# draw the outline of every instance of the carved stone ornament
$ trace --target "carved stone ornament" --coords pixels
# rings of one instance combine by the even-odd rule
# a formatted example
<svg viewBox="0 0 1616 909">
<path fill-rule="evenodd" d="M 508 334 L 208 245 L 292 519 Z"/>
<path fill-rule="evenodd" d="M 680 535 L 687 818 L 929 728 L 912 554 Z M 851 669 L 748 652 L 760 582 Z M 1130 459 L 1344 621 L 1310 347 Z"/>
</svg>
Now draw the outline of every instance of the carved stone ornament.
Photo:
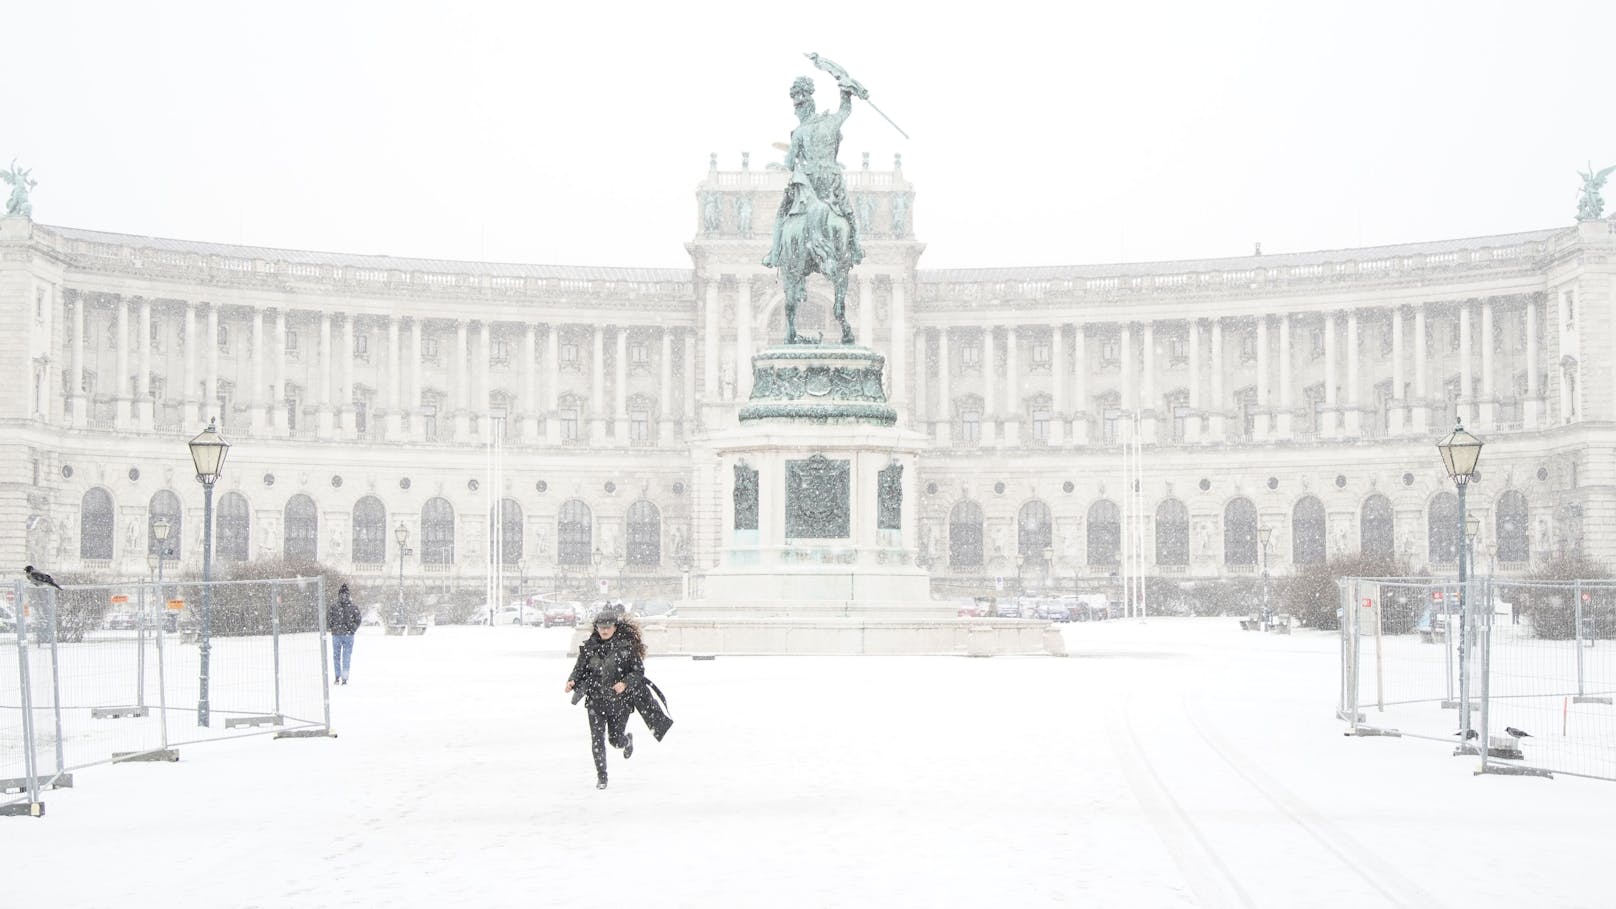
<svg viewBox="0 0 1616 909">
<path fill-rule="evenodd" d="M 878 473 L 878 517 L 877 528 L 881 530 L 901 530 L 902 482 L 903 465 L 895 462 Z"/>
<path fill-rule="evenodd" d="M 805 460 L 787 461 L 786 520 L 786 537 L 800 539 L 835 539 L 850 537 L 850 462 L 846 460 L 831 461 L 818 453 Z"/>
<path fill-rule="evenodd" d="M 758 530 L 758 471 L 743 464 L 735 464 L 734 469 L 734 530 Z"/>
</svg>

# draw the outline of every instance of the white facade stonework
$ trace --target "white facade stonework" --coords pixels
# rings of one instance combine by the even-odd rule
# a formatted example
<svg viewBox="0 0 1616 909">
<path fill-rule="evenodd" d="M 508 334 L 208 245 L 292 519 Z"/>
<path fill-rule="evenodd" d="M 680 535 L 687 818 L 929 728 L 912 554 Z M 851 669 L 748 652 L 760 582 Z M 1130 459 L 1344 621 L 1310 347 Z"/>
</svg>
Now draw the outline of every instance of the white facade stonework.
<svg viewBox="0 0 1616 909">
<path fill-rule="evenodd" d="M 0 391 L 6 458 L 0 464 L 0 546 L 7 562 L 132 576 L 147 571 L 148 517 L 174 494 L 183 510 L 178 563 L 199 566 L 202 499 L 184 443 L 215 418 L 234 447 L 214 496 L 239 510 L 220 558 L 309 555 L 380 583 L 398 576 L 397 525 L 410 532 L 405 578 L 480 585 L 489 556 L 488 442 L 503 431 L 504 497 L 513 501 L 504 563 L 512 581 L 577 586 L 604 574 L 629 593 L 696 591 L 723 559 L 732 490 L 722 450 L 752 387 L 751 356 L 783 336 L 782 294 L 775 273 L 761 266 L 769 223 L 739 224 L 740 211 L 772 212 L 784 179 L 778 172 L 712 170 L 697 192 L 722 195 L 718 229 L 705 229 L 697 202 L 689 269 L 523 266 L 252 248 L 0 220 L 0 359 L 10 380 Z M 1511 574 L 1561 550 L 1616 564 L 1616 221 L 1515 234 L 1350 250 L 1146 264 L 925 270 L 913 232 L 914 190 L 899 170 L 847 173 L 867 252 L 847 296 L 859 342 L 886 357 L 887 396 L 918 448 L 902 516 L 935 591 L 986 590 L 998 576 L 1032 587 L 1104 586 L 1115 570 L 1113 507 L 1123 504 L 1123 442 L 1141 433 L 1144 561 L 1150 574 L 1189 579 L 1251 575 L 1261 570 L 1235 516 L 1248 508 L 1274 530 L 1267 561 L 1276 575 L 1316 558 L 1387 548 L 1414 569 L 1448 570 L 1454 554 L 1443 514 L 1453 491 L 1432 444 L 1460 417 L 1487 445 L 1467 505 L 1481 519 L 1476 568 Z M 829 322 L 829 286 L 814 283 L 798 323 L 811 332 Z"/>
</svg>

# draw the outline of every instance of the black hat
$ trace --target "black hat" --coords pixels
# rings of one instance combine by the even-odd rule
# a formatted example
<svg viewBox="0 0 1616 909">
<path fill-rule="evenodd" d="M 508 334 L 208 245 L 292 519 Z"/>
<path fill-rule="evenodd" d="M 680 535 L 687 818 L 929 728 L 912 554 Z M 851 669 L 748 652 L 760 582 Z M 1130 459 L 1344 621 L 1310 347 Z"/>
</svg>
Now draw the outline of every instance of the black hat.
<svg viewBox="0 0 1616 909">
<path fill-rule="evenodd" d="M 623 615 L 621 608 L 614 604 L 608 604 L 600 609 L 595 618 L 594 624 L 598 626 L 603 625 L 616 625 L 621 619 Z"/>
</svg>

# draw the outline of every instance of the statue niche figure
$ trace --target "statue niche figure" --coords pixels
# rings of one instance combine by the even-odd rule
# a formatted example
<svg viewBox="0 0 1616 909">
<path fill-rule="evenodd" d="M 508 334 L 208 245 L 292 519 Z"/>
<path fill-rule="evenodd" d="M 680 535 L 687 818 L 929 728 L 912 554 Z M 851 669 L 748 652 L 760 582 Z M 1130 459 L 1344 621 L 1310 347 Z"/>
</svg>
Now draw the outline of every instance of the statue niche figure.
<svg viewBox="0 0 1616 909">
<path fill-rule="evenodd" d="M 841 127 L 852 111 L 852 96 L 861 90 L 856 82 L 838 78 L 842 103 L 837 111 L 818 112 L 813 101 L 814 83 L 809 77 L 798 77 L 789 91 L 800 124 L 793 130 L 785 164 L 792 173 L 777 214 L 772 243 L 762 264 L 779 269 L 785 291 L 786 343 L 817 343 L 821 339 L 797 334 L 796 311 L 806 297 L 807 276 L 816 271 L 832 282 L 834 289 L 834 315 L 842 327 L 842 344 L 853 344 L 855 339 L 846 315 L 845 298 L 850 270 L 863 259 L 856 222 L 846 191 L 842 168 L 836 159 L 841 139 Z"/>
</svg>

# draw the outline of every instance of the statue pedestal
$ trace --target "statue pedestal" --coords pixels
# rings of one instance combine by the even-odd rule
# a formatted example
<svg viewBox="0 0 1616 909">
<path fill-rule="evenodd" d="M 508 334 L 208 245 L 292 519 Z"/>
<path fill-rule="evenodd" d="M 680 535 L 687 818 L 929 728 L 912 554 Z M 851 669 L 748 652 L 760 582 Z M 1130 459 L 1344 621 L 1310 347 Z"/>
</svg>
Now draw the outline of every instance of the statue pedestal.
<svg viewBox="0 0 1616 909">
<path fill-rule="evenodd" d="M 956 619 L 953 605 L 931 601 L 929 572 L 917 564 L 917 460 L 928 441 L 923 433 L 902 428 L 882 389 L 883 357 L 865 347 L 793 345 L 770 347 L 753 357 L 753 394 L 738 411 L 736 428 L 710 434 L 704 442 L 718 465 L 715 495 L 723 521 L 718 564 L 702 575 L 703 599 L 680 606 L 676 616 L 658 622 L 653 647 L 663 653 L 965 653 L 972 646 L 992 652 L 1044 652 L 1043 622 L 1004 621 L 970 638 L 971 621 Z"/>
</svg>

